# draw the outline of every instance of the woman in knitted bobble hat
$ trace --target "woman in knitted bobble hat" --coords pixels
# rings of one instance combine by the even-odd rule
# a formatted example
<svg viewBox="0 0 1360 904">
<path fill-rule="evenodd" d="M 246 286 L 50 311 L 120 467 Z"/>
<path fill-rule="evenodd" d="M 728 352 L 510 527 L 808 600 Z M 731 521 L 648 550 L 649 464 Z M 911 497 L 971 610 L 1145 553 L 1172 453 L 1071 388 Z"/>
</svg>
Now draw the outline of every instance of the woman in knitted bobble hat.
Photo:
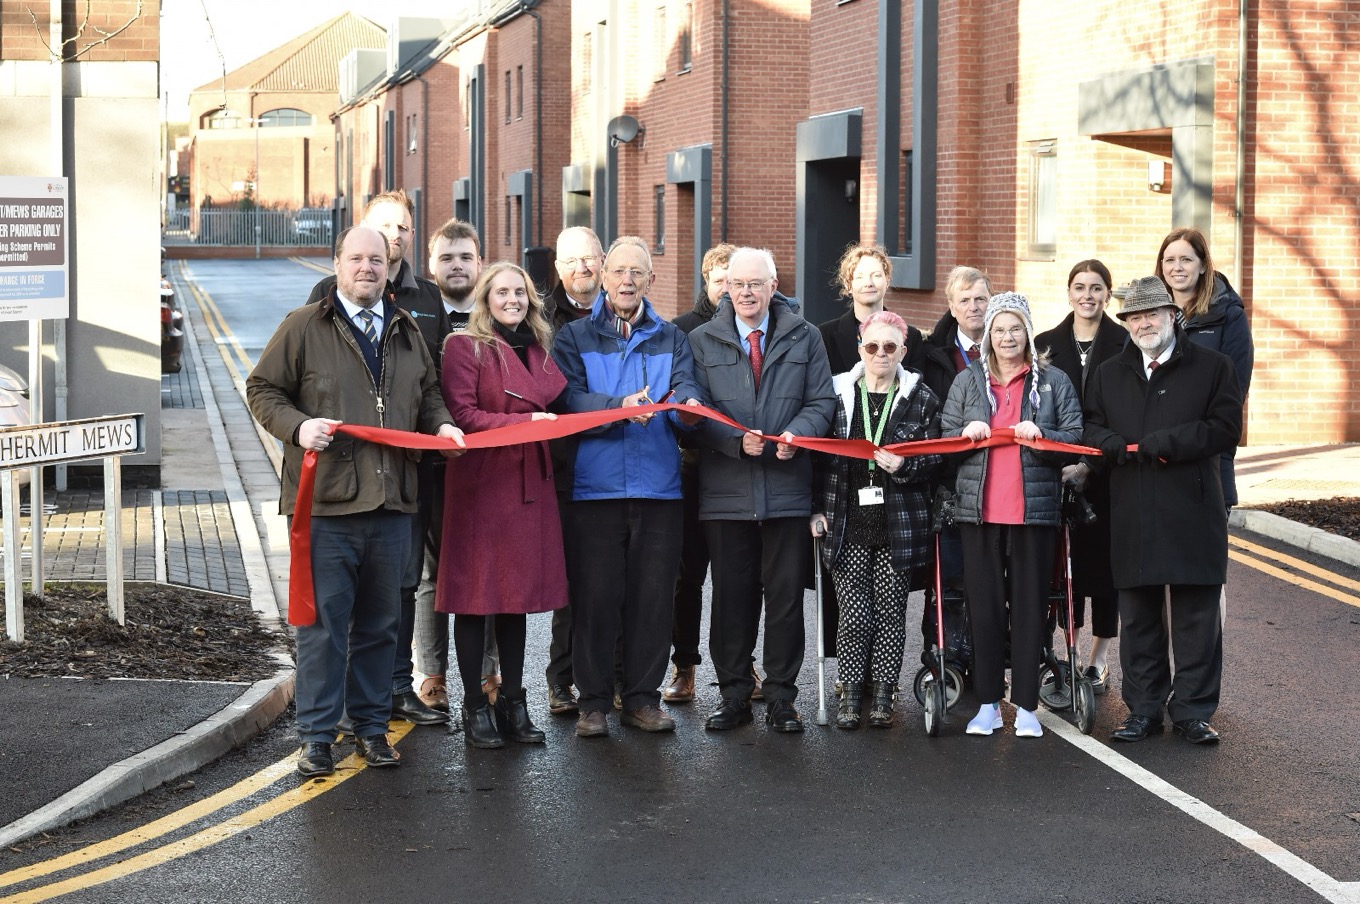
<svg viewBox="0 0 1360 904">
<path fill-rule="evenodd" d="M 1035 715 L 1048 586 L 1052 573 L 1061 514 L 1061 469 L 1070 457 L 1010 444 L 963 453 L 957 476 L 955 521 L 960 527 L 964 553 L 964 583 L 972 624 L 974 647 L 974 685 L 983 704 L 966 729 L 969 735 L 990 735 L 1004 724 L 999 705 L 1005 686 L 1007 631 L 1009 626 L 1012 702 L 1016 706 L 1015 731 L 1019 737 L 1040 737 L 1043 731 Z M 1082 433 L 1081 405 L 1069 378 L 1059 369 L 1047 366 L 1035 349 L 1028 301 L 1019 293 L 1003 292 L 989 299 L 979 358 L 958 375 L 951 388 L 942 417 L 942 434 L 982 441 L 997 428 L 1010 427 L 1018 438 L 1077 443 Z"/>
</svg>

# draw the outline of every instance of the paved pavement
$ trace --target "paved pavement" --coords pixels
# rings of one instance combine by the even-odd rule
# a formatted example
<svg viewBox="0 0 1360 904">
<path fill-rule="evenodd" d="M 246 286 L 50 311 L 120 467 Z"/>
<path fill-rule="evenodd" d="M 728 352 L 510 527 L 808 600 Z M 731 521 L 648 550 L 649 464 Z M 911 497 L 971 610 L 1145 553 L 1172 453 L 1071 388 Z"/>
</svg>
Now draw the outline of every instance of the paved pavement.
<svg viewBox="0 0 1360 904">
<path fill-rule="evenodd" d="M 163 448 L 162 488 L 125 491 L 122 547 L 128 580 L 168 582 L 248 598 L 261 618 L 278 620 L 287 580 L 286 531 L 277 511 L 276 447 L 257 431 L 240 395 L 249 359 L 220 341 L 226 325 L 212 298 L 200 295 L 186 273 L 205 281 L 213 279 L 212 262 L 198 262 L 172 271 L 190 326 L 183 372 L 162 378 Z M 292 667 L 283 661 L 275 678 L 253 684 L 0 678 L 0 775 L 6 775 L 7 794 L 0 796 L 0 847 L 88 816 L 198 769 L 276 721 L 292 698 Z M 1238 455 L 1239 492 L 1243 506 L 1283 500 L 1360 496 L 1360 445 L 1316 447 L 1247 447 Z M 44 532 L 46 581 L 104 579 L 103 498 L 99 490 L 50 493 Z M 1241 507 L 1233 515 L 1234 527 L 1261 533 L 1360 567 L 1360 544 Z M 48 753 L 62 751 L 62 770 L 52 770 Z M 295 266 L 303 283 L 318 275 Z"/>
</svg>

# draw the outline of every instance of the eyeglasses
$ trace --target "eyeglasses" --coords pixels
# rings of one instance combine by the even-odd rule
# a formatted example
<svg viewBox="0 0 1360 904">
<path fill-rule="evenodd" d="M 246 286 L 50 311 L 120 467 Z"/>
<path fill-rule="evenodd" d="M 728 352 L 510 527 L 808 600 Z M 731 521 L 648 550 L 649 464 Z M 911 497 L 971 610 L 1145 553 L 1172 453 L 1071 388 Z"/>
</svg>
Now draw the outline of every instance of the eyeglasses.
<svg viewBox="0 0 1360 904">
<path fill-rule="evenodd" d="M 769 281 L 769 277 L 764 279 L 746 281 L 728 280 L 728 284 L 730 291 L 739 293 L 748 290 L 753 292 L 757 291 Z"/>
<path fill-rule="evenodd" d="M 877 356 L 881 348 L 885 355 L 890 356 L 896 354 L 900 347 L 898 343 L 889 341 L 881 344 L 874 342 L 864 343 L 860 346 L 862 351 L 873 357 Z"/>
<path fill-rule="evenodd" d="M 636 268 L 616 268 L 608 271 L 609 276 L 617 280 L 621 280 L 626 276 L 631 277 L 635 282 L 640 281 L 649 274 L 649 271 Z"/>
<path fill-rule="evenodd" d="M 991 330 L 991 337 L 994 339 L 1003 339 L 1009 337 L 1019 338 L 1025 334 L 1025 330 L 1023 326 L 1013 326 L 1009 328 L 995 328 Z"/>
<path fill-rule="evenodd" d="M 597 267 L 601 263 L 601 259 L 597 256 L 583 256 L 562 259 L 557 262 L 569 269 L 575 270 L 579 268 L 584 269 L 591 269 Z"/>
</svg>

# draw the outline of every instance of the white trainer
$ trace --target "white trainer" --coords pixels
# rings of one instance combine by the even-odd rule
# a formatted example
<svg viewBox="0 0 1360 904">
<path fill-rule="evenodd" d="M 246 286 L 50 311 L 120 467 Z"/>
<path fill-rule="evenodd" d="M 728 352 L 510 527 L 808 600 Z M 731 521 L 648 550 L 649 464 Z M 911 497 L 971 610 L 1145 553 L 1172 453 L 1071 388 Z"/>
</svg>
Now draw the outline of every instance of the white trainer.
<svg viewBox="0 0 1360 904">
<path fill-rule="evenodd" d="M 994 730 L 1002 728 L 1004 723 L 997 704 L 982 704 L 976 716 L 967 724 L 966 733 L 970 735 L 990 736 Z"/>
<path fill-rule="evenodd" d="M 1015 736 L 1020 737 L 1037 738 L 1043 736 L 1043 729 L 1034 712 L 1016 706 L 1015 729 Z"/>
</svg>

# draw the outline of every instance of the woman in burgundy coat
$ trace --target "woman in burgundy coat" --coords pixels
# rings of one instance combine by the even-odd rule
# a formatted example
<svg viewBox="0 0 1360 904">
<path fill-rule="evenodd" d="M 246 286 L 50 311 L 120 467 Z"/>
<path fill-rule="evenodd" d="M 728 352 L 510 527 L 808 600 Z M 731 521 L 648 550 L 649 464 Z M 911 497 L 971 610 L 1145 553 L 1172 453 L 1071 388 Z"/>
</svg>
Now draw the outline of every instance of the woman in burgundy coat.
<svg viewBox="0 0 1360 904">
<path fill-rule="evenodd" d="M 470 451 L 450 464 L 445 485 L 443 533 L 435 602 L 437 611 L 454 614 L 454 644 L 465 695 L 462 714 L 466 744 L 475 747 L 502 747 L 506 738 L 525 743 L 542 743 L 546 736 L 530 721 L 523 684 L 526 614 L 558 609 L 567 603 L 564 552 L 547 441 Z M 548 410 L 567 384 L 549 354 L 550 331 L 542 303 L 525 271 L 513 264 L 500 262 L 485 268 L 474 290 L 474 304 L 466 331 L 448 336 L 443 353 L 442 387 L 445 401 L 458 426 L 468 434 L 557 416 Z M 500 653 L 503 684 L 493 708 L 481 687 L 485 619 L 492 618 Z"/>
</svg>

